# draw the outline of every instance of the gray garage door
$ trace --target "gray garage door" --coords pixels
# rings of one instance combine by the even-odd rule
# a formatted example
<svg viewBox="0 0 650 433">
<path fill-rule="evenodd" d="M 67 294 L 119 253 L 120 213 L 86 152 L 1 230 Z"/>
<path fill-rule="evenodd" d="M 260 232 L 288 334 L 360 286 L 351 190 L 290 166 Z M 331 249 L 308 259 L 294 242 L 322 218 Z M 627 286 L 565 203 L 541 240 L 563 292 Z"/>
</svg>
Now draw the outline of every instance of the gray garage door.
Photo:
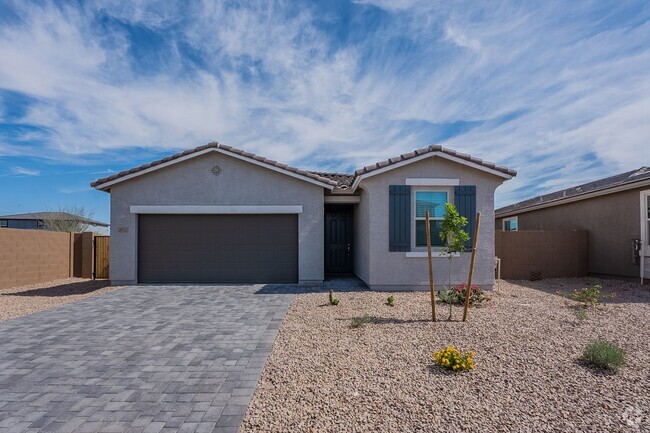
<svg viewBox="0 0 650 433">
<path fill-rule="evenodd" d="M 297 215 L 139 215 L 138 255 L 139 283 L 295 283 L 298 279 L 298 226 Z"/>
</svg>

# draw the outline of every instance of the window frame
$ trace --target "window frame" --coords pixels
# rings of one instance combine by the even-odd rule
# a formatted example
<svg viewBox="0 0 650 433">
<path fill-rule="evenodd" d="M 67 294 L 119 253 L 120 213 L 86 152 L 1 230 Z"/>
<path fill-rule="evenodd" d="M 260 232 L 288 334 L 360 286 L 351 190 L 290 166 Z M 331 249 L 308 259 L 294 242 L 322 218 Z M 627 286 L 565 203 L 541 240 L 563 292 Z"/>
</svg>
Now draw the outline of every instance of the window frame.
<svg viewBox="0 0 650 433">
<path fill-rule="evenodd" d="M 518 216 L 516 216 L 512 217 L 504 218 L 502 221 L 502 230 L 505 231 L 519 231 Z M 513 221 L 516 223 L 516 228 L 513 230 L 506 230 L 506 222 L 510 222 Z"/>
<path fill-rule="evenodd" d="M 432 186 L 413 186 L 411 194 L 411 219 L 412 223 L 411 232 L 411 239 L 412 251 L 426 251 L 426 245 L 422 246 L 417 246 L 417 239 L 416 235 L 417 231 L 417 221 L 421 221 L 425 220 L 425 217 L 417 217 L 416 212 L 416 199 L 417 193 L 426 192 L 443 192 L 447 194 L 447 203 L 454 203 L 454 187 L 440 186 L 430 185 Z M 436 246 L 432 245 L 432 251 L 439 251 L 444 247 L 440 246 Z M 445 218 L 436 218 L 430 217 L 430 221 L 438 220 L 440 221 Z"/>
<path fill-rule="evenodd" d="M 8 220 L 6 219 L 1 219 L 0 222 L 0 228 L 8 228 Z"/>
</svg>

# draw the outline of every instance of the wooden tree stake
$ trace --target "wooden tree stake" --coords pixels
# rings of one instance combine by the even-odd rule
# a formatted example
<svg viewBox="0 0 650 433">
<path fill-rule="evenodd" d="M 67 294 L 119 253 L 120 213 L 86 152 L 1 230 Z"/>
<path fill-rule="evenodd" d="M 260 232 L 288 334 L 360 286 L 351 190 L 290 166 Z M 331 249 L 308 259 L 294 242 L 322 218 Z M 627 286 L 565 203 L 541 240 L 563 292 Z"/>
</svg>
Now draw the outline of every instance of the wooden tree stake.
<svg viewBox="0 0 650 433">
<path fill-rule="evenodd" d="M 466 321 L 470 302 L 472 280 L 473 274 L 473 270 L 475 259 L 479 234 L 479 228 L 481 216 L 480 211 L 477 214 L 473 243 L 470 265 L 465 302 L 463 316 L 463 321 Z"/>
<path fill-rule="evenodd" d="M 430 291 L 432 314 L 432 319 L 435 323 L 436 320 L 435 303 L 435 298 L 434 281 L 432 264 L 431 245 L 430 230 L 430 226 L 429 211 L 425 211 L 426 230 L 428 261 L 429 279 L 430 287 Z"/>
</svg>

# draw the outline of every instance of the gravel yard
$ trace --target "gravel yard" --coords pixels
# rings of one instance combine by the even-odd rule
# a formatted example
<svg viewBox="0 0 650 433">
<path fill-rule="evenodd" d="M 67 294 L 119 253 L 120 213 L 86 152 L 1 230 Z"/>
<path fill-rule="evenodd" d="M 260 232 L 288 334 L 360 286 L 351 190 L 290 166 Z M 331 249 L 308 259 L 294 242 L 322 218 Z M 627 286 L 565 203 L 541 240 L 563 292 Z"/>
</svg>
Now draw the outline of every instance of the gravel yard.
<svg viewBox="0 0 650 433">
<path fill-rule="evenodd" d="M 363 431 L 403 432 L 460 431 L 484 432 L 581 431 L 585 432 L 650 431 L 650 291 L 632 282 L 587 278 L 575 280 L 560 279 L 539 281 L 499 282 L 490 306 L 470 310 L 469 322 L 431 322 L 428 292 L 395 293 L 395 307 L 384 306 L 388 294 L 375 292 L 339 292 L 340 305 L 327 306 L 327 293 L 297 295 L 290 307 L 249 407 L 242 430 L 246 432 L 288 431 L 315 432 Z M 627 365 L 616 375 L 595 371 L 577 362 L 586 343 L 599 337 L 618 343 L 627 353 Z M 581 321 L 567 304 L 575 303 L 554 294 L 557 290 L 569 291 L 595 284 L 603 285 L 603 293 L 618 292 L 618 296 Z M 433 364 L 432 353 L 451 344 L 462 350 L 473 349 L 476 353 L 474 371 L 455 374 L 444 371 Z M 373 321 L 357 329 L 350 329 L 351 318 L 365 314 L 373 316 Z M 438 303 L 438 317 L 446 319 L 448 308 Z M 462 309 L 455 308 L 454 319 L 462 319 Z"/>
<path fill-rule="evenodd" d="M 112 291 L 122 287 L 110 286 L 110 282 L 106 280 L 93 280 L 78 278 L 69 278 L 44 283 L 5 289 L 0 289 L 0 321 L 7 320 L 31 314 L 65 304 Z"/>
</svg>

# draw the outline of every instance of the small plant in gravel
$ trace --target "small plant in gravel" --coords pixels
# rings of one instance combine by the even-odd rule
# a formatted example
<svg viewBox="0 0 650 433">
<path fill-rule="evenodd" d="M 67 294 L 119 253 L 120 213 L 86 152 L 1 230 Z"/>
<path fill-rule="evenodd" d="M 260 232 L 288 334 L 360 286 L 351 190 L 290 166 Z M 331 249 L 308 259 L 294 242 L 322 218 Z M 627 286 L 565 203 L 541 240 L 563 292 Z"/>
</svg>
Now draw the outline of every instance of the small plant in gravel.
<svg viewBox="0 0 650 433">
<path fill-rule="evenodd" d="M 455 305 L 464 304 L 467 291 L 467 283 L 463 283 L 453 287 L 452 289 L 440 291 L 438 294 L 439 299 L 443 302 L 450 305 Z M 480 307 L 490 301 L 491 299 L 483 289 L 476 285 L 472 285 L 472 289 L 470 297 L 470 306 L 476 307 Z"/>
<path fill-rule="evenodd" d="M 583 321 L 581 320 L 586 320 L 588 316 L 587 310 L 585 306 L 581 305 L 574 309 L 574 313 L 578 319 L 578 320 Z"/>
<path fill-rule="evenodd" d="M 582 356 L 582 360 L 588 364 L 601 369 L 616 371 L 624 364 L 625 358 L 625 352 L 615 344 L 604 340 L 597 340 L 590 343 L 585 349 Z"/>
<path fill-rule="evenodd" d="M 367 314 L 362 315 L 364 316 L 358 317 L 354 317 L 352 320 L 350 327 L 353 328 L 358 328 L 367 323 L 371 322 L 371 317 Z"/>
<path fill-rule="evenodd" d="M 448 347 L 433 354 L 433 358 L 435 363 L 443 368 L 450 370 L 454 372 L 467 371 L 474 369 L 474 360 L 473 362 L 474 352 L 470 351 L 463 353 L 461 352 L 453 346 L 448 346 Z"/>
<path fill-rule="evenodd" d="M 601 300 L 613 298 L 618 295 L 614 293 L 607 295 L 603 295 L 599 292 L 603 287 L 597 284 L 596 285 L 578 290 L 574 290 L 573 292 L 568 294 L 560 291 L 556 292 L 558 295 L 563 296 L 581 303 L 586 307 L 595 307 L 599 305 Z"/>
<path fill-rule="evenodd" d="M 394 298 L 392 295 L 387 298 L 387 303 L 386 303 L 387 305 L 392 307 L 393 305 L 394 307 Z"/>
<path fill-rule="evenodd" d="M 329 304 L 335 306 L 339 304 L 339 299 L 335 298 L 334 299 L 333 291 L 331 288 L 329 291 Z"/>
</svg>

